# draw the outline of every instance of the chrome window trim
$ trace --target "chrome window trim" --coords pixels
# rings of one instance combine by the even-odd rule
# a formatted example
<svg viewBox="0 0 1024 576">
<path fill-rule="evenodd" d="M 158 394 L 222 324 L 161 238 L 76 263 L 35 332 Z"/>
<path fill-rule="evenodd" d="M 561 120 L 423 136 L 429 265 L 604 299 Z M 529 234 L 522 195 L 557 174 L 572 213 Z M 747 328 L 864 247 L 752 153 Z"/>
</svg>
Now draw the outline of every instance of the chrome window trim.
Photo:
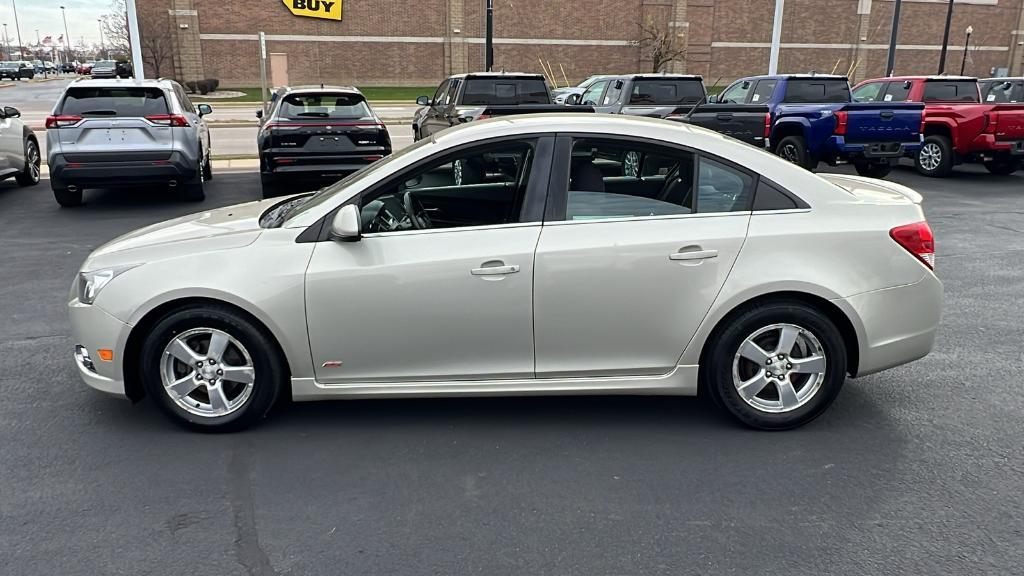
<svg viewBox="0 0 1024 576">
<path fill-rule="evenodd" d="M 475 231 L 498 229 L 520 228 L 527 227 L 539 227 L 543 224 L 539 221 L 532 222 L 512 223 L 488 225 L 468 226 L 460 226 L 419 230 L 415 229 L 361 234 L 359 239 L 368 239 L 412 235 L 420 235 L 452 232 Z"/>
</svg>

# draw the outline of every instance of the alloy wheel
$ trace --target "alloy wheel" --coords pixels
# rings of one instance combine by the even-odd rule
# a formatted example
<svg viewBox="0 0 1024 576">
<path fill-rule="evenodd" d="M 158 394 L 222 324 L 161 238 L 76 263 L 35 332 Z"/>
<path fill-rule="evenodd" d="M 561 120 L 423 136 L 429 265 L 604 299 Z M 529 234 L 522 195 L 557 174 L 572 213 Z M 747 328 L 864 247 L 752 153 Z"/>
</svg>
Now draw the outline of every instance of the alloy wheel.
<svg viewBox="0 0 1024 576">
<path fill-rule="evenodd" d="M 194 328 L 177 335 L 170 340 L 164 350 L 161 363 L 161 378 L 165 393 L 181 408 L 194 415 L 206 418 L 225 416 L 242 407 L 252 394 L 255 377 L 255 371 L 252 359 L 245 347 L 235 338 L 223 331 L 212 328 Z"/>
<path fill-rule="evenodd" d="M 30 177 L 32 182 L 36 183 L 40 180 L 41 170 L 41 159 L 38 147 L 33 141 L 29 141 L 27 146 L 26 161 Z"/>
<path fill-rule="evenodd" d="M 453 175 L 454 185 L 458 186 L 462 185 L 463 172 L 462 167 L 462 160 L 456 160 L 453 164 Z"/>
<path fill-rule="evenodd" d="M 799 163 L 799 155 L 795 145 L 791 144 L 786 144 L 788 145 L 783 146 L 780 152 L 781 157 L 787 161 L 794 163 Z"/>
<path fill-rule="evenodd" d="M 623 175 L 634 178 L 638 177 L 639 173 L 640 158 L 638 153 L 634 151 L 627 151 L 623 160 Z"/>
<path fill-rule="evenodd" d="M 921 149 L 919 156 L 920 165 L 928 171 L 932 171 L 938 168 L 942 160 L 942 152 L 941 147 L 933 142 L 927 142 Z"/>
<path fill-rule="evenodd" d="M 763 327 L 747 337 L 741 344 L 734 358 L 732 372 L 734 385 L 741 398 L 750 406 L 760 411 L 770 413 L 783 413 L 792 411 L 804 405 L 816 395 L 824 382 L 827 363 L 823 347 L 817 337 L 809 331 L 795 324 L 779 323 Z"/>
</svg>

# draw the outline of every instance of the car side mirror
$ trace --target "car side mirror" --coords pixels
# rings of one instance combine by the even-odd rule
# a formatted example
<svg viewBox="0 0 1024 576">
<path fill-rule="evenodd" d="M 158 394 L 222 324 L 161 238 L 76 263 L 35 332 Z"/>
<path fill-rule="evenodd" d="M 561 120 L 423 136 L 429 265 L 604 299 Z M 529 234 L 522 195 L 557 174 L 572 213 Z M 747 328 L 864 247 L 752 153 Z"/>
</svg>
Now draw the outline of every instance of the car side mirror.
<svg viewBox="0 0 1024 576">
<path fill-rule="evenodd" d="M 262 119 L 264 115 L 264 113 L 262 109 L 260 109 L 256 111 L 255 114 L 258 119 Z"/>
<path fill-rule="evenodd" d="M 903 87 L 904 89 L 909 90 L 912 86 L 912 82 L 908 80 L 903 82 Z"/>
<path fill-rule="evenodd" d="M 349 204 L 342 207 L 335 215 L 332 221 L 330 231 L 330 238 L 343 241 L 358 241 L 360 238 L 360 213 L 358 207 L 354 204 Z"/>
<path fill-rule="evenodd" d="M 7 106 L 3 108 L 4 117 L 9 118 L 16 118 L 20 117 L 20 111 L 13 107 Z"/>
<path fill-rule="evenodd" d="M 416 100 L 416 104 L 420 106 L 429 106 L 431 105 L 430 98 L 426 96 L 419 96 Z"/>
<path fill-rule="evenodd" d="M 212 107 L 208 104 L 199 104 L 197 107 L 198 113 L 201 117 L 212 113 Z"/>
<path fill-rule="evenodd" d="M 579 104 L 580 98 L 581 96 L 578 94 L 571 94 L 566 97 L 565 102 L 568 105 L 575 105 Z"/>
</svg>

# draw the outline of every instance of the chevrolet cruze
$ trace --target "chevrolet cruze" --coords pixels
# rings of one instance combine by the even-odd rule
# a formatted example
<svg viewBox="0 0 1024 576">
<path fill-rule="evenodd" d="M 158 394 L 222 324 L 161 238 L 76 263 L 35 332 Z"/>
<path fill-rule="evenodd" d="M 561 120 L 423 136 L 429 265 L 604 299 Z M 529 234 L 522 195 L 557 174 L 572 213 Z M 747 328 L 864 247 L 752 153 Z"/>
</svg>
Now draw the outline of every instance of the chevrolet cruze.
<svg viewBox="0 0 1024 576">
<path fill-rule="evenodd" d="M 136 401 L 149 395 L 172 419 L 198 430 L 235 430 L 258 422 L 280 401 L 407 396 L 562 394 L 705 394 L 742 423 L 763 430 L 801 426 L 823 412 L 836 397 L 847 376 L 863 376 L 918 359 L 930 352 L 940 318 L 942 287 L 934 272 L 934 241 L 917 193 L 897 184 L 855 176 L 815 175 L 770 154 L 700 128 L 654 119 L 600 115 L 556 114 L 501 118 L 471 123 L 427 138 L 314 194 L 268 200 L 202 212 L 131 232 L 90 254 L 72 286 L 69 304 L 78 372 L 91 387 Z M 626 174 L 624 151 L 636 152 L 640 163 Z"/>
</svg>

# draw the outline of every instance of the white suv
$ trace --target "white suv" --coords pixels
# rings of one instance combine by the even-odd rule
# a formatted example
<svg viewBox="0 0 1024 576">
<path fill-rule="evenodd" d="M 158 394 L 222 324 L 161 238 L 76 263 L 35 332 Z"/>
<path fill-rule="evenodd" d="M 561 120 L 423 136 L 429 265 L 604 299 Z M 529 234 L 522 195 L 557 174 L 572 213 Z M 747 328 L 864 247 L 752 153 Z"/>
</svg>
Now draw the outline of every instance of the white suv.
<svg viewBox="0 0 1024 576">
<path fill-rule="evenodd" d="M 193 105 L 180 85 L 170 80 L 105 79 L 75 81 L 66 88 L 50 116 L 46 119 L 48 160 L 51 184 L 57 202 L 64 207 L 82 204 L 84 189 L 120 186 L 168 185 L 187 200 L 200 201 L 205 198 L 203 183 L 212 177 L 209 130 L 202 117 L 212 111 L 208 104 Z"/>
</svg>

